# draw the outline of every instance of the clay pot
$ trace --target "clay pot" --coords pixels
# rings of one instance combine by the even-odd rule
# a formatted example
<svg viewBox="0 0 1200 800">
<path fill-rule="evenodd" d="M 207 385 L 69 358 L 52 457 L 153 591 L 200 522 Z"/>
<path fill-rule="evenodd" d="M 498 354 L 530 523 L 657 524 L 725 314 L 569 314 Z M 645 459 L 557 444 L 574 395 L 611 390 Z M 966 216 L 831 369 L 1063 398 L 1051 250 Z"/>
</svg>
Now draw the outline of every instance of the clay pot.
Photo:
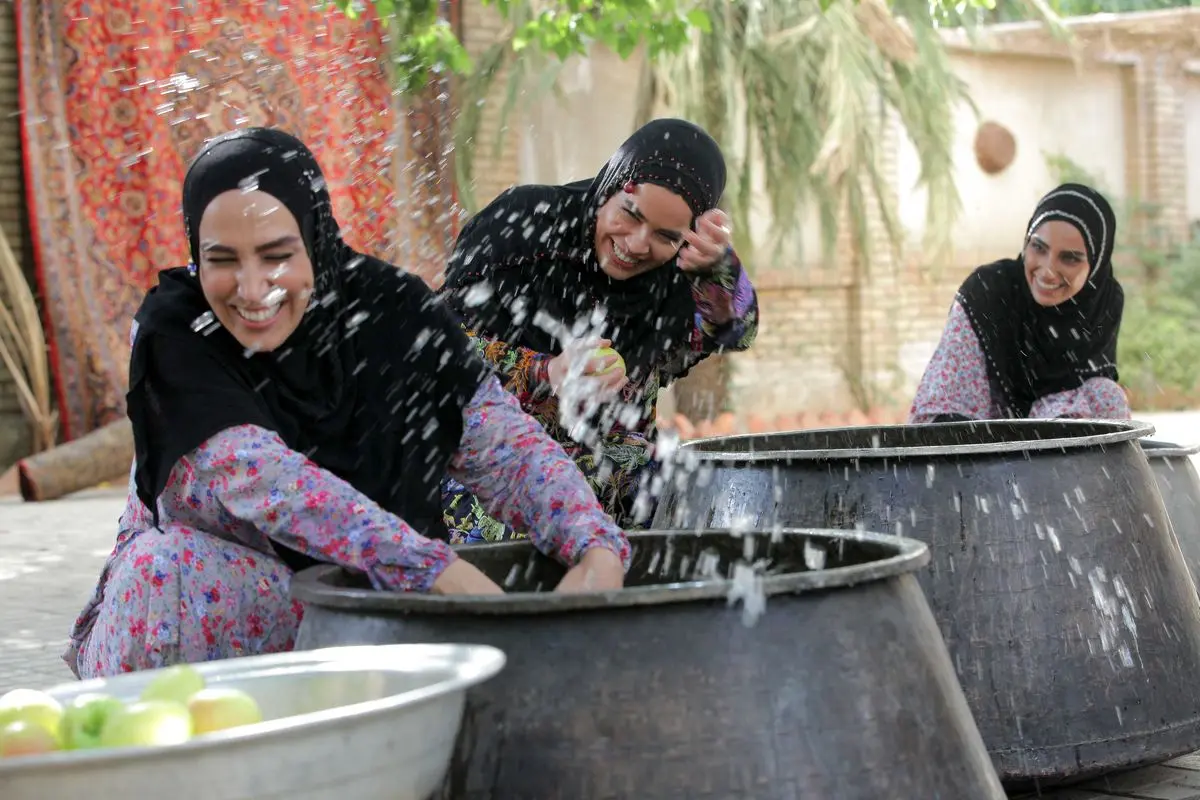
<svg viewBox="0 0 1200 800">
<path fill-rule="evenodd" d="M 758 414 L 750 414 L 747 419 L 747 428 L 749 433 L 761 433 L 772 432 L 775 428 L 771 421 Z"/>
<path fill-rule="evenodd" d="M 776 419 L 774 425 L 774 431 L 785 431 L 798 430 L 802 428 L 800 421 L 800 415 L 792 413 L 780 414 Z"/>
<path fill-rule="evenodd" d="M 738 424 L 737 418 L 731 412 L 722 412 L 713 422 L 713 435 L 730 435 L 736 432 Z"/>
<path fill-rule="evenodd" d="M 1001 124 L 991 121 L 986 121 L 979 126 L 975 138 L 974 149 L 977 162 L 982 170 L 989 175 L 996 175 L 1008 168 L 1015 159 L 1016 151 L 1016 143 L 1013 134 Z"/>
</svg>

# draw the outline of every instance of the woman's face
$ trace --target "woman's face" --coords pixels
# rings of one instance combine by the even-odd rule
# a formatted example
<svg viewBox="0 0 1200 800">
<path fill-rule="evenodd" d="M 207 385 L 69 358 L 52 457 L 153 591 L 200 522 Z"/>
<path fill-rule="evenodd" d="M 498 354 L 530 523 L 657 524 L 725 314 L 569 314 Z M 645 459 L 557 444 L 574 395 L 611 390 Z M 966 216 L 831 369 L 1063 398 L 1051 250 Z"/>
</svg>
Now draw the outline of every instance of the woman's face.
<svg viewBox="0 0 1200 800">
<path fill-rule="evenodd" d="M 1042 224 L 1028 237 L 1023 256 L 1026 279 L 1033 297 L 1038 304 L 1047 307 L 1057 306 L 1078 294 L 1086 284 L 1090 272 L 1084 240 L 1079 230 L 1070 223 L 1059 220 L 1051 220 Z"/>
<path fill-rule="evenodd" d="M 660 186 L 640 183 L 631 194 L 620 190 L 606 201 L 598 212 L 594 246 L 602 271 L 615 280 L 625 280 L 647 272 L 664 264 L 675 256 L 684 242 L 683 233 L 691 226 L 692 212 L 683 198 Z"/>
<path fill-rule="evenodd" d="M 261 191 L 230 190 L 216 197 L 204 211 L 199 227 L 199 255 L 198 274 L 203 293 L 219 322 L 246 348 L 253 351 L 269 352 L 281 346 L 301 322 L 313 290 L 314 280 L 313 268 L 296 219 L 279 200 Z"/>
</svg>

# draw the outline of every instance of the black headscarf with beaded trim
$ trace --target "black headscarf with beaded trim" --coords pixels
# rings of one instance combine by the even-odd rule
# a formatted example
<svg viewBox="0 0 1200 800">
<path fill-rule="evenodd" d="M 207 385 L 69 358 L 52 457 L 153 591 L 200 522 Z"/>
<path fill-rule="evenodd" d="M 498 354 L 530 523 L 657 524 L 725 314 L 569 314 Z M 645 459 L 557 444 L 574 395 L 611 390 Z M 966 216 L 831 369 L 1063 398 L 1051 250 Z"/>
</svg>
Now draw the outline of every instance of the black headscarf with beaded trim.
<svg viewBox="0 0 1200 800">
<path fill-rule="evenodd" d="M 568 326 L 603 307 L 606 313 L 604 333 L 624 359 L 631 380 L 637 381 L 687 343 L 694 328 L 696 309 L 689 282 L 674 259 L 660 267 L 630 279 L 614 280 L 602 271 L 594 252 L 597 214 L 601 206 L 627 182 L 656 184 L 684 198 L 695 218 L 716 206 L 725 188 L 726 167 L 719 145 L 700 127 L 680 119 L 657 119 L 640 128 L 620 147 L 594 179 L 560 186 L 532 185 L 514 187 L 499 196 L 464 227 L 448 264 L 446 281 L 441 291 L 470 327 L 480 334 L 543 353 L 558 354 L 563 344 L 536 323 L 538 312 Z"/>
<path fill-rule="evenodd" d="M 197 276 L 185 267 L 164 270 L 136 313 L 137 330 L 131 357 L 128 409 L 135 440 L 137 493 L 157 519 L 157 500 L 178 460 L 224 429 L 251 424 L 276 432 L 290 448 L 304 454 L 428 537 L 447 538 L 441 512 L 440 483 L 462 437 L 463 411 L 488 373 L 454 317 L 417 277 L 354 250 L 342 240 L 322 173 L 312 153 L 298 139 L 275 129 L 248 128 L 224 135 L 209 142 L 191 164 L 183 186 L 183 212 L 193 264 L 200 264 L 199 224 L 212 199 L 230 190 L 259 190 L 278 200 L 297 220 L 314 272 L 314 295 L 300 325 L 277 351 L 249 354 L 226 329 L 216 323 Z M 277 547 L 293 568 L 313 563 L 308 557 Z"/>
<path fill-rule="evenodd" d="M 1081 184 L 1062 184 L 1041 198 L 1025 231 L 1025 241 L 1044 223 L 1051 220 L 1065 221 L 1078 229 L 1084 241 L 1090 270 L 1086 284 L 1074 297 L 1054 307 L 1044 307 L 1035 301 L 1026 278 L 1022 255 L 977 268 L 962 284 L 957 296 L 984 351 L 992 394 L 1000 398 L 1008 417 L 1027 417 L 1035 401 L 1048 395 L 1077 388 L 1090 378 L 1102 377 L 1117 381 L 1117 339 L 1123 311 L 1123 289 L 1115 277 L 1111 261 L 1116 230 L 1116 218 L 1108 201 L 1098 191 Z"/>
</svg>

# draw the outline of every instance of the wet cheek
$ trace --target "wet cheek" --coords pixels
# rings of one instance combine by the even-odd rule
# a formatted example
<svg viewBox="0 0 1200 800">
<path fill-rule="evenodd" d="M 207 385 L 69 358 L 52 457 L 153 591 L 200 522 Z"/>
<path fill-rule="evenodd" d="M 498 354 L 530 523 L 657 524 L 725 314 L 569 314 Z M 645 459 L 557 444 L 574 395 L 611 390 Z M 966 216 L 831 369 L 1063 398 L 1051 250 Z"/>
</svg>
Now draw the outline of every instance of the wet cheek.
<svg viewBox="0 0 1200 800">
<path fill-rule="evenodd" d="M 234 275 L 223 272 L 216 276 L 207 276 L 202 278 L 201 283 L 202 292 L 210 305 L 215 305 L 228 302 L 237 295 L 237 281 Z"/>
</svg>

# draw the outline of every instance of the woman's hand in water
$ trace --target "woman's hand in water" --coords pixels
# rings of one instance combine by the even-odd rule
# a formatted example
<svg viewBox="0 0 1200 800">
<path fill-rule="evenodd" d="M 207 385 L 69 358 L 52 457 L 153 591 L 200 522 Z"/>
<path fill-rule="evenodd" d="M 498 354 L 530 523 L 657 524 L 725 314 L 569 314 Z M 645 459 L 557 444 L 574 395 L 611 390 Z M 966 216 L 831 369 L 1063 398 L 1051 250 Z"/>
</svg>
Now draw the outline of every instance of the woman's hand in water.
<svg viewBox="0 0 1200 800">
<path fill-rule="evenodd" d="M 611 550 L 603 547 L 593 547 L 585 552 L 577 564 L 568 571 L 555 589 L 555 593 L 573 593 L 617 590 L 623 588 L 624 570 L 620 557 Z"/>
<path fill-rule="evenodd" d="M 504 594 L 502 589 L 476 567 L 463 559 L 457 558 L 447 566 L 431 587 L 431 593 L 441 595 L 495 595 Z"/>
<path fill-rule="evenodd" d="M 626 385 L 627 379 L 623 361 L 614 351 L 598 355 L 597 350 L 611 347 L 611 340 L 601 339 L 598 343 L 583 350 L 569 349 L 551 359 L 547 366 L 547 378 L 555 394 L 561 395 L 564 384 L 571 377 L 586 377 L 597 380 L 600 392 L 614 392 Z M 571 368 L 576 361 L 582 361 L 582 367 L 577 371 Z"/>
<path fill-rule="evenodd" d="M 679 267 L 685 271 L 705 271 L 713 268 L 724 258 L 731 245 L 731 224 L 727 215 L 719 209 L 712 209 L 697 218 L 694 231 L 684 231 L 685 246 L 680 250 L 677 261 Z"/>
</svg>

